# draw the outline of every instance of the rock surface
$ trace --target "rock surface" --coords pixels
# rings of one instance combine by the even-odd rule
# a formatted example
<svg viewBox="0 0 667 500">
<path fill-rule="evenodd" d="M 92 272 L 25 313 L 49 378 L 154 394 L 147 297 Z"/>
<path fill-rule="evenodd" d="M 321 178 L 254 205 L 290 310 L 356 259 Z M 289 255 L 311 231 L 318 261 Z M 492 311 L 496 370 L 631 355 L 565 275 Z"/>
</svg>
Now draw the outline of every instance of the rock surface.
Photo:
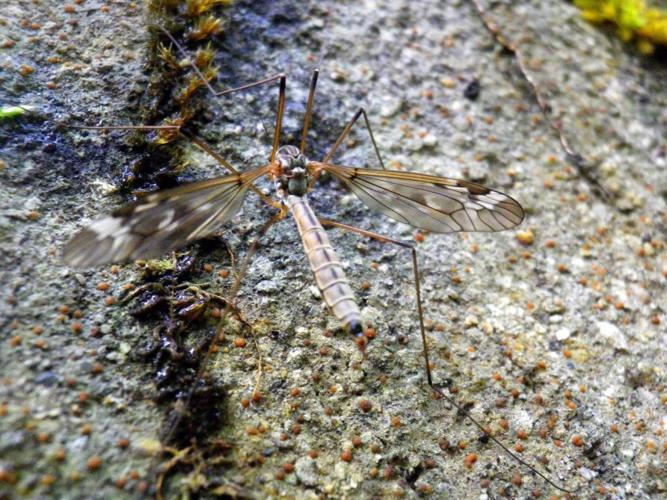
<svg viewBox="0 0 667 500">
<path fill-rule="evenodd" d="M 427 235 L 418 248 L 434 378 L 501 440 L 559 484 L 582 496 L 653 497 L 666 494 L 665 283 L 665 197 L 667 157 L 667 67 L 658 60 L 643 58 L 583 20 L 573 6 L 564 2 L 495 2 L 486 15 L 523 51 L 526 72 L 552 108 L 550 116 L 591 169 L 582 173 L 564 153 L 513 56 L 500 48 L 471 3 L 438 1 L 278 2 L 241 1 L 225 10 L 226 27 L 215 46 L 220 88 L 236 86 L 285 71 L 288 76 L 284 143 L 297 143 L 311 71 L 321 68 L 309 154 L 320 159 L 359 106 L 366 108 L 386 167 L 471 179 L 507 192 L 522 203 L 528 214 L 520 230 L 529 233 Z M 166 420 L 165 405 L 153 403 L 157 392 L 151 368 L 138 357 L 154 326 L 131 317 L 121 288 L 139 275 L 135 265 L 75 272 L 59 263 L 59 249 L 79 227 L 128 199 L 114 191 L 122 173 L 138 159 L 122 133 L 100 134 L 59 127 L 59 123 L 136 124 L 135 90 L 146 85 L 147 15 L 138 4 L 92 0 L 67 6 L 52 0 L 31 3 L 8 0 L 0 16 L 0 105 L 33 106 L 35 113 L 0 123 L 0 342 L 0 496 L 29 495 L 65 498 L 106 498 L 154 490 L 160 431 Z M 224 423 L 216 433 L 226 444 L 226 461 L 216 466 L 181 465 L 167 475 L 166 496 L 199 489 L 256 496 L 372 498 L 383 495 L 472 497 L 548 495 L 559 492 L 515 462 L 444 401 L 434 399 L 424 379 L 410 255 L 401 249 L 332 230 L 331 239 L 357 293 L 366 320 L 377 332 L 364 357 L 310 291 L 313 283 L 293 222 L 289 219 L 270 230 L 242 283 L 237 304 L 255 335 L 231 327 L 209 367 L 209 377 L 225 386 Z M 277 90 L 273 87 L 211 101 L 199 133 L 241 171 L 267 163 Z M 415 231 L 373 213 L 335 183 L 324 179 L 310 200 L 324 217 L 411 241 Z M 240 256 L 271 212 L 252 193 L 224 238 L 232 251 Z M 361 125 L 335 159 L 339 164 L 378 167 L 368 136 Z M 196 278 L 224 296 L 233 279 L 217 274 L 231 265 L 199 254 L 198 266 L 213 265 Z M 187 179 L 221 175 L 222 166 L 187 144 Z M 213 321 L 192 328 L 201 340 L 214 329 Z M 257 387 L 258 350 L 263 374 Z M 233 338 L 246 336 L 243 349 Z M 258 387 L 262 400 L 251 401 Z"/>
</svg>

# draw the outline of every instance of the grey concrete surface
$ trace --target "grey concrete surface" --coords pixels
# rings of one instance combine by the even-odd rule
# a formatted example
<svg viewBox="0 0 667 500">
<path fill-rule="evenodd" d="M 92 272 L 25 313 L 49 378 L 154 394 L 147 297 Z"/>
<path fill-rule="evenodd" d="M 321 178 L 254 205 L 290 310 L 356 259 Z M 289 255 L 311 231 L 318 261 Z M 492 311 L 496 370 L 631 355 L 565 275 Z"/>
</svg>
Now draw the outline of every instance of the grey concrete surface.
<svg viewBox="0 0 667 500">
<path fill-rule="evenodd" d="M 527 57 L 527 71 L 545 96 L 571 145 L 587 160 L 608 197 L 600 196 L 568 160 L 511 55 L 499 48 L 470 2 L 414 1 L 237 2 L 222 12 L 226 27 L 214 44 L 221 88 L 236 86 L 284 71 L 288 76 L 284 142 L 297 142 L 312 69 L 321 68 L 309 154 L 321 158 L 359 106 L 366 108 L 387 167 L 470 179 L 507 192 L 524 204 L 527 216 L 519 230 L 495 234 L 427 235 L 418 248 L 435 383 L 455 389 L 453 396 L 500 439 L 556 482 L 584 497 L 643 498 L 665 496 L 667 401 L 665 370 L 665 197 L 667 153 L 667 68 L 661 60 L 642 58 L 614 38 L 585 23 L 568 2 L 494 2 L 488 14 Z M 156 403 L 155 372 L 136 354 L 154 334 L 155 324 L 134 319 L 122 299 L 124 284 L 137 281 L 141 271 L 133 264 L 82 271 L 70 270 L 59 261 L 59 248 L 83 225 L 129 199 L 113 189 L 140 155 L 121 132 L 102 134 L 58 127 L 58 123 L 135 124 L 140 117 L 136 98 L 149 80 L 147 16 L 141 3 L 88 0 L 68 10 L 61 2 L 8 0 L 0 12 L 0 45 L 0 79 L 0 104 L 34 106 L 35 114 L 0 122 L 0 497 L 106 498 L 154 494 L 156 472 L 162 460 L 154 457 L 170 403 Z M 364 358 L 319 300 L 293 221 L 287 219 L 268 233 L 243 282 L 236 303 L 252 328 L 263 366 L 260 403 L 240 404 L 255 391 L 258 357 L 252 336 L 231 323 L 209 367 L 209 378 L 225 388 L 222 425 L 212 433 L 228 445 L 224 462 L 214 466 L 183 464 L 168 474 L 164 489 L 166 497 L 235 492 L 256 498 L 513 497 L 564 495 L 479 436 L 480 432 L 443 400 L 435 400 L 425 382 L 409 255 L 404 250 L 333 230 L 330 235 L 360 300 L 364 317 L 377 333 Z M 199 133 L 241 171 L 264 164 L 269 156 L 276 87 L 207 102 L 207 111 L 197 120 Z M 415 231 L 372 212 L 337 184 L 325 179 L 310 198 L 322 216 L 410 241 Z M 250 193 L 242 212 L 221 236 L 239 258 L 271 212 Z M 198 250 L 197 265 L 211 264 L 214 271 L 198 273 L 197 280 L 224 296 L 232 281 L 217 274 L 231 265 L 224 251 Z M 344 165 L 377 166 L 365 131 L 360 126 L 336 161 Z M 222 175 L 224 169 L 192 145 L 184 144 L 188 162 L 182 180 Z M 193 324 L 188 342 L 196 343 L 214 330 L 214 320 Z M 479 81 L 479 97 L 468 99 L 463 93 L 472 81 Z M 246 348 L 235 347 L 233 338 L 246 337 Z M 478 458 L 471 467 L 464 460 L 472 453 Z M 22 76 L 21 64 L 35 71 Z"/>
</svg>

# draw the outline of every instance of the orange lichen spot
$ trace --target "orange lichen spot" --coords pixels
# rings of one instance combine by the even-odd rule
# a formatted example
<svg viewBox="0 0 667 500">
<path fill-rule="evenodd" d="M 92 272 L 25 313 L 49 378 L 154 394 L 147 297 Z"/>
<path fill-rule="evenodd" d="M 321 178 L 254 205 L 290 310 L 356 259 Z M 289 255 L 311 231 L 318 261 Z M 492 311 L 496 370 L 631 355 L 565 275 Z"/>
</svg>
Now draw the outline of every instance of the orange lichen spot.
<svg viewBox="0 0 667 500">
<path fill-rule="evenodd" d="M 400 417 L 396 416 L 392 416 L 390 419 L 390 425 L 395 428 L 396 428 L 400 427 L 402 423 Z"/>
<path fill-rule="evenodd" d="M 351 462 L 353 458 L 353 455 L 351 451 L 350 450 L 346 450 L 342 452 L 340 457 L 342 461 L 349 462 Z"/>
<path fill-rule="evenodd" d="M 48 434 L 43 432 L 37 434 L 37 440 L 41 443 L 46 443 L 50 442 L 51 438 L 52 437 Z"/>
<path fill-rule="evenodd" d="M 11 347 L 16 347 L 20 345 L 22 341 L 22 337 L 18 335 L 14 335 L 16 336 L 12 336 L 9 341 Z"/>
<path fill-rule="evenodd" d="M 442 79 L 441 77 L 440 83 L 446 88 L 451 89 L 455 87 L 456 85 L 456 81 L 451 78 L 447 77 L 443 77 Z"/>
<path fill-rule="evenodd" d="M 610 431 L 614 433 L 619 433 L 619 428 L 618 424 L 614 424 L 616 423 L 610 425 Z"/>
<path fill-rule="evenodd" d="M 130 443 L 129 439 L 125 438 L 121 438 L 117 440 L 116 445 L 119 448 L 124 449 L 128 448 Z"/>
<path fill-rule="evenodd" d="M 65 5 L 63 9 L 65 13 L 70 14 L 75 13 L 76 10 L 74 5 L 68 4 L 66 5 Z"/>
<path fill-rule="evenodd" d="M 572 411 L 576 410 L 577 409 L 577 405 L 571 400 L 566 400 L 565 403 L 566 406 Z"/>
<path fill-rule="evenodd" d="M 255 436 L 259 434 L 259 431 L 257 427 L 248 427 L 246 430 L 246 434 L 251 436 Z"/>
<path fill-rule="evenodd" d="M 254 390 L 251 397 L 253 402 L 257 404 L 258 403 L 261 401 L 262 397 L 262 395 L 260 391 Z"/>
<path fill-rule="evenodd" d="M 566 349 L 564 350 L 563 351 L 563 356 L 568 359 L 572 357 L 572 352 L 570 350 Z"/>
<path fill-rule="evenodd" d="M 505 419 L 501 419 L 498 423 L 499 425 L 502 429 L 507 430 L 509 427 L 509 422 Z"/>
<path fill-rule="evenodd" d="M 561 263 L 561 264 L 558 265 L 557 269 L 559 273 L 564 274 L 569 272 L 569 267 L 568 269 L 567 265 Z"/>
<path fill-rule="evenodd" d="M 520 486 L 523 484 L 523 480 L 522 476 L 519 472 L 515 472 L 512 477 L 511 482 L 516 486 Z"/>
<path fill-rule="evenodd" d="M 104 367 L 101 363 L 97 362 L 96 362 L 91 369 L 91 373 L 94 374 L 99 374 L 103 372 L 104 371 Z"/>
<path fill-rule="evenodd" d="M 4 41 L 3 41 L 1 45 L 2 48 L 6 48 L 6 49 L 14 47 L 16 43 L 14 40 L 9 39 Z"/>
<path fill-rule="evenodd" d="M 574 435 L 571 439 L 571 443 L 576 446 L 579 447 L 583 446 L 584 442 L 584 440 L 582 436 L 578 435 Z"/>
<path fill-rule="evenodd" d="M 233 342 L 235 347 L 239 348 L 243 348 L 246 347 L 247 343 L 245 339 L 240 337 L 236 337 Z"/>
<path fill-rule="evenodd" d="M 299 396 L 301 391 L 300 390 L 298 387 L 295 387 L 290 390 L 290 395 L 293 397 L 297 397 Z"/>
<path fill-rule="evenodd" d="M 319 455 L 317 451 L 315 450 L 311 450 L 308 452 L 308 456 L 312 459 L 316 459 L 318 456 Z"/>
<path fill-rule="evenodd" d="M 54 484 L 56 480 L 55 476 L 51 474 L 45 474 L 41 476 L 40 480 L 40 484 L 45 487 L 47 488 Z"/>
<path fill-rule="evenodd" d="M 87 467 L 90 472 L 98 470 L 101 466 L 102 464 L 102 460 L 101 458 L 97 456 L 92 456 L 94 457 L 89 458 L 87 462 Z"/>
<path fill-rule="evenodd" d="M 464 465 L 468 468 L 472 468 L 473 466 L 476 462 L 478 458 L 476 454 L 474 453 L 470 453 L 465 456 L 464 461 Z"/>
<path fill-rule="evenodd" d="M 221 269 L 218 273 L 218 275 L 222 278 L 227 278 L 229 275 L 229 270 L 227 269 Z"/>
<path fill-rule="evenodd" d="M 383 473 L 383 477 L 385 480 L 389 480 L 394 476 L 395 472 L 394 468 L 392 465 L 388 465 L 384 468 Z"/>
<path fill-rule="evenodd" d="M 361 437 L 357 435 L 356 435 L 352 437 L 351 441 L 353 446 L 356 448 L 360 447 L 363 443 Z"/>
<path fill-rule="evenodd" d="M 293 424 L 290 430 L 292 434 L 293 434 L 297 435 L 301 433 L 302 429 L 301 425 L 297 423 Z"/>
<path fill-rule="evenodd" d="M 359 399 L 358 406 L 359 408 L 362 412 L 367 413 L 371 411 L 372 409 L 372 404 L 369 400 L 365 399 L 361 399 L 360 401 Z"/>
<path fill-rule="evenodd" d="M 658 315 L 655 315 L 651 316 L 650 320 L 653 325 L 660 325 L 661 321 L 659 316 Z"/>
<path fill-rule="evenodd" d="M 250 404 L 250 400 L 247 398 L 242 398 L 240 401 L 241 406 L 244 408 L 248 408 Z"/>
<path fill-rule="evenodd" d="M 203 271 L 206 272 L 212 272 L 213 270 L 213 265 L 209 263 L 205 263 L 202 267 Z"/>
<path fill-rule="evenodd" d="M 284 472 L 288 474 L 293 472 L 295 469 L 295 465 L 292 463 L 288 462 L 284 464 L 283 464 L 282 468 Z"/>
<path fill-rule="evenodd" d="M 114 485 L 119 489 L 124 489 L 126 485 L 128 480 L 127 479 L 125 476 L 123 476 L 118 478 L 114 481 Z"/>
<path fill-rule="evenodd" d="M 414 238 L 416 242 L 421 243 L 425 240 L 425 237 L 423 233 L 418 231 L 416 233 L 415 231 Z"/>
<path fill-rule="evenodd" d="M 24 77 L 28 76 L 34 72 L 35 70 L 33 67 L 25 64 L 20 65 L 20 66 L 18 71 L 20 75 Z"/>
<path fill-rule="evenodd" d="M 79 308 L 72 313 L 73 317 L 77 319 L 81 319 L 84 315 L 82 311 Z"/>
<path fill-rule="evenodd" d="M 334 411 L 332 407 L 328 406 L 323 409 L 325 415 L 329 416 L 333 415 Z"/>
<path fill-rule="evenodd" d="M 514 450 L 518 453 L 521 453 L 526 450 L 525 449 L 524 445 L 521 443 L 517 442 L 514 446 Z"/>
<path fill-rule="evenodd" d="M 503 379 L 502 375 L 499 373 L 494 373 L 492 376 L 493 379 L 498 382 L 502 381 Z"/>
<path fill-rule="evenodd" d="M 84 424 L 80 429 L 80 433 L 83 435 L 88 435 L 92 434 L 92 426 L 89 424 Z"/>
<path fill-rule="evenodd" d="M 112 296 L 106 296 L 104 300 L 105 305 L 110 306 L 114 304 L 116 299 Z"/>
<path fill-rule="evenodd" d="M 97 284 L 96 286 L 97 290 L 104 291 L 108 290 L 110 287 L 109 283 L 104 281 L 98 283 Z"/>
</svg>

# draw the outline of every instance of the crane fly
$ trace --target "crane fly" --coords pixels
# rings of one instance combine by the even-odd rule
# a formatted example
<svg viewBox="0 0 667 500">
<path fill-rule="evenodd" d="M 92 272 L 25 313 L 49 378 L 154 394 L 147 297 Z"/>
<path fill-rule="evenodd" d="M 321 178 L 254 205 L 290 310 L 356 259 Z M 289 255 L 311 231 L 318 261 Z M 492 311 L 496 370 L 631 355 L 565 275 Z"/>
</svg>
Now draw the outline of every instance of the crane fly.
<svg viewBox="0 0 667 500">
<path fill-rule="evenodd" d="M 519 457 L 493 436 L 458 403 L 433 384 L 425 334 L 417 255 L 414 244 L 330 220 L 318 218 L 307 200 L 322 173 L 327 172 L 353 193 L 369 208 L 399 222 L 434 233 L 448 233 L 469 231 L 492 232 L 514 228 L 522 222 L 525 212 L 516 200 L 503 193 L 469 181 L 418 173 L 385 169 L 365 111 L 361 107 L 320 162 L 306 157 L 306 147 L 319 71 L 314 71 L 310 85 L 300 146 L 280 145 L 282 122 L 285 106 L 286 76 L 282 74 L 239 87 L 217 92 L 194 64 L 189 63 L 215 97 L 265 84 L 279 82 L 279 94 L 272 148 L 268 163 L 249 172 L 239 172 L 209 145 L 179 126 L 100 126 L 75 128 L 99 129 L 168 130 L 188 138 L 223 165 L 231 174 L 148 194 L 97 220 L 74 236 L 64 247 L 62 258 L 66 264 L 80 268 L 125 261 L 158 257 L 212 233 L 231 220 L 240 210 L 247 192 L 252 191 L 278 212 L 261 229 L 252 244 L 230 293 L 225 314 L 229 312 L 244 272 L 260 238 L 275 224 L 291 214 L 295 221 L 316 283 L 329 310 L 346 328 L 362 350 L 366 344 L 361 314 L 349 282 L 323 227 L 336 227 L 384 242 L 398 245 L 411 250 L 418 312 L 427 380 L 430 387 L 472 421 L 474 425 L 517 461 L 530 469 L 558 490 L 567 491 Z M 360 168 L 333 164 L 330 159 L 362 115 L 382 169 Z M 254 183 L 266 176 L 274 184 L 276 199 L 264 194 Z M 183 54 L 188 55 L 166 30 L 160 28 Z"/>
<path fill-rule="evenodd" d="M 94 222 L 71 239 L 62 252 L 64 262 L 75 267 L 99 266 L 107 263 L 158 257 L 214 232 L 240 212 L 247 191 L 253 190 L 278 211 L 272 224 L 291 214 L 295 221 L 317 285 L 329 310 L 357 338 L 363 335 L 361 314 L 348 280 L 324 229 L 324 225 L 348 229 L 387 242 L 405 243 L 329 220 L 318 219 L 308 202 L 308 196 L 322 172 L 328 172 L 356 195 L 366 206 L 395 220 L 432 233 L 447 233 L 465 231 L 500 231 L 516 227 L 523 220 L 523 210 L 520 204 L 508 195 L 468 181 L 417 173 L 336 165 L 328 161 L 335 148 L 321 161 L 310 160 L 304 153 L 318 73 L 313 73 L 301 146 L 285 145 L 278 148 L 285 100 L 285 77 L 280 77 L 281 84 L 275 136 L 269 163 L 252 171 L 227 175 L 148 194 Z M 263 176 L 268 176 L 274 185 L 277 201 L 261 193 L 254 183 Z M 347 126 L 343 138 L 350 131 Z"/>
</svg>

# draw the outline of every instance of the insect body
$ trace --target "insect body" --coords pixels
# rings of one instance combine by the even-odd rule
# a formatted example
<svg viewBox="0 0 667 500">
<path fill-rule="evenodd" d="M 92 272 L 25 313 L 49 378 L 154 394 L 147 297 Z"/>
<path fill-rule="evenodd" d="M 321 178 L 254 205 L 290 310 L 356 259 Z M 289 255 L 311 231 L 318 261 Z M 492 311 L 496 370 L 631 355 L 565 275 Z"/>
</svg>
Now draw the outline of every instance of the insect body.
<svg viewBox="0 0 667 500">
<path fill-rule="evenodd" d="M 306 197 L 309 175 L 306 167 L 309 163 L 303 154 L 295 146 L 284 146 L 278 150 L 276 157 L 282 170 L 277 178 L 278 194 L 294 216 L 312 271 L 325 302 L 335 317 L 341 321 L 353 335 L 360 336 L 363 331 L 360 311 L 355 301 L 353 291 L 329 241 L 327 234 L 308 203 Z"/>
</svg>

